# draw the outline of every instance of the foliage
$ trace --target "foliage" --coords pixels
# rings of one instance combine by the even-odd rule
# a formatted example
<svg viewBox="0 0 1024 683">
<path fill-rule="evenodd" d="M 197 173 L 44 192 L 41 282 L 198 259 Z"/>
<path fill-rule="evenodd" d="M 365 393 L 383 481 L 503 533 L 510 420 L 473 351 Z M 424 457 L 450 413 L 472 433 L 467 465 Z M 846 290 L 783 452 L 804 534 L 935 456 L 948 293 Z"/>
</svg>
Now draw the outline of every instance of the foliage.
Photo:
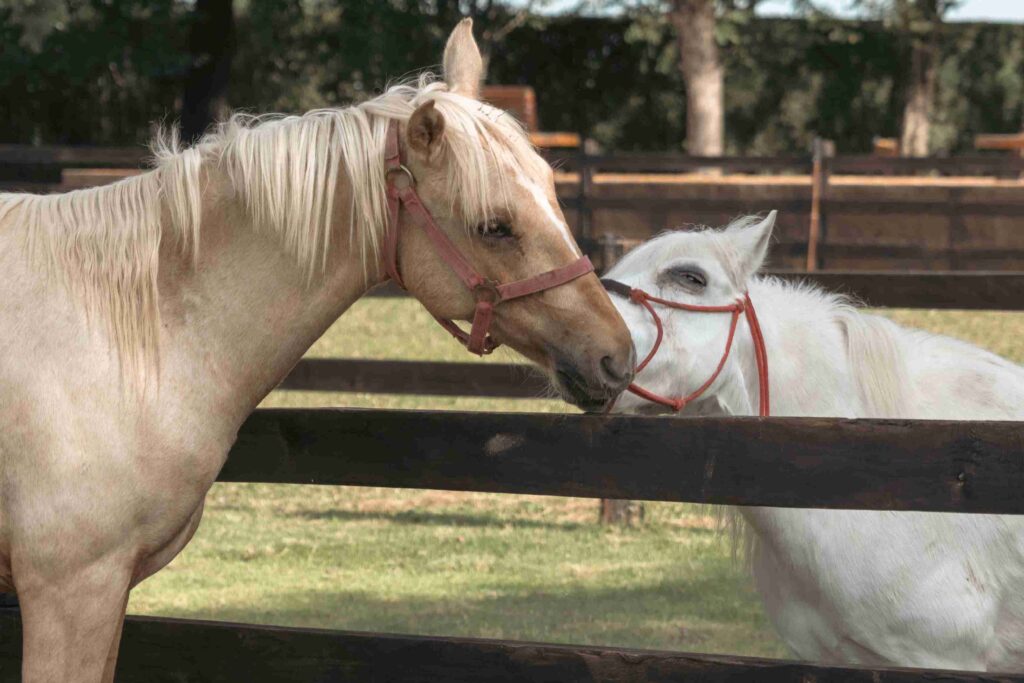
<svg viewBox="0 0 1024 683">
<path fill-rule="evenodd" d="M 297 111 L 345 103 L 377 93 L 392 80 L 438 62 L 448 31 L 462 13 L 476 14 L 476 33 L 488 41 L 490 82 L 534 85 L 543 129 L 582 132 L 608 149 L 679 150 L 685 127 L 685 101 L 672 32 L 657 4 L 642 3 L 625 17 L 522 16 L 498 0 L 291 0 L 236 2 L 238 48 L 227 98 L 233 107 L 255 111 Z M 131 144 L 146 140 L 152 122 L 176 117 L 188 64 L 189 1 L 183 0 L 0 0 L 0 142 Z M 796 20 L 760 19 L 748 10 L 748 0 L 724 0 L 717 33 L 726 70 L 726 134 L 729 153 L 804 153 L 815 135 L 835 139 L 841 152 L 869 152 L 874 136 L 893 136 L 898 132 L 906 70 L 905 45 L 883 21 L 840 21 L 813 11 Z M 974 133 L 1019 131 L 1024 111 L 1024 25 L 945 25 L 933 134 L 939 152 L 969 150 Z"/>
<path fill-rule="evenodd" d="M 187 58 L 187 6 L 178 0 L 120 0 L 116 3 L 102 0 L 2 0 L 0 14 L 0 141 L 104 144 L 131 141 L 147 134 L 150 122 L 159 121 L 176 109 Z"/>
</svg>

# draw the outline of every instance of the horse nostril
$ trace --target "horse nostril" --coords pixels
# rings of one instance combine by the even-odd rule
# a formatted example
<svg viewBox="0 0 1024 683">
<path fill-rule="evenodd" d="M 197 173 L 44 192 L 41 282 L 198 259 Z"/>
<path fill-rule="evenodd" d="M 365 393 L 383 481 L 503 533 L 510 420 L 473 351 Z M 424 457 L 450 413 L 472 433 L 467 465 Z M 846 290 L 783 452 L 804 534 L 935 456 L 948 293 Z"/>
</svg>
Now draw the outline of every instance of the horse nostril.
<svg viewBox="0 0 1024 683">
<path fill-rule="evenodd" d="M 632 353 L 626 359 L 618 359 L 610 355 L 604 356 L 600 362 L 600 367 L 609 385 L 615 388 L 622 388 L 631 380 L 633 372 Z"/>
</svg>

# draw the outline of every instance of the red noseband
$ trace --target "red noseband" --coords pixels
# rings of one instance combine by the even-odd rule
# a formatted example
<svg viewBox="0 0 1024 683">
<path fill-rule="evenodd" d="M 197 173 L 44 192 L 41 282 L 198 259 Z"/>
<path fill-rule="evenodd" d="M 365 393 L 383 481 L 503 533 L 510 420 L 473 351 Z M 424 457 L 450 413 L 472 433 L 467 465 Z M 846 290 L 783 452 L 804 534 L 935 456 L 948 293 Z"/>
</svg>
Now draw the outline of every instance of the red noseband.
<svg viewBox="0 0 1024 683">
<path fill-rule="evenodd" d="M 404 207 L 429 238 L 437 254 L 444 260 L 472 294 L 476 301 L 471 330 L 468 334 L 450 319 L 434 318 L 471 352 L 480 355 L 489 354 L 500 345 L 488 334 L 496 307 L 502 302 L 523 297 L 563 285 L 595 270 L 588 257 L 582 256 L 570 264 L 522 280 L 502 284 L 486 278 L 478 273 L 436 223 L 416 192 L 414 176 L 402 162 L 397 123 L 393 119 L 388 128 L 385 152 L 385 164 L 389 221 L 384 241 L 384 270 L 387 276 L 404 289 L 404 284 L 398 270 L 397 253 L 400 208 Z"/>
<path fill-rule="evenodd" d="M 668 407 L 677 413 L 700 396 L 710 387 L 720 374 L 730 353 L 740 315 L 745 315 L 753 342 L 759 382 L 759 415 L 765 417 L 770 415 L 768 363 L 764 338 L 749 294 L 744 293 L 743 298 L 732 304 L 719 306 L 704 306 L 672 301 L 652 296 L 644 291 L 614 280 L 602 279 L 602 283 L 608 291 L 627 297 L 631 302 L 643 306 L 651 316 L 656 326 L 656 338 L 651 350 L 636 368 L 637 375 L 650 363 L 660 348 L 664 335 L 663 324 L 652 303 L 686 311 L 713 313 L 732 313 L 728 335 L 722 357 L 710 378 L 691 394 L 676 398 L 656 394 L 634 383 L 627 388 L 630 392 L 645 399 Z"/>
</svg>

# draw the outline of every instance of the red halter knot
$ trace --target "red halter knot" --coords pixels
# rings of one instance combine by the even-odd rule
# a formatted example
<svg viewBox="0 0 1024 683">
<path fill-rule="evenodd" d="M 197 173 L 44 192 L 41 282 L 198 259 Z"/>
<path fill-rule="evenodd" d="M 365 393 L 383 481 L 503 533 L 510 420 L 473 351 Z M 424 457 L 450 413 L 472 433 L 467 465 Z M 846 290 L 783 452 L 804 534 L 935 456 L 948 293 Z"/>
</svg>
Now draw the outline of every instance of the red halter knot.
<svg viewBox="0 0 1024 683">
<path fill-rule="evenodd" d="M 642 290 L 634 288 L 629 289 L 629 297 L 632 302 L 638 304 L 642 304 L 649 296 Z"/>
</svg>

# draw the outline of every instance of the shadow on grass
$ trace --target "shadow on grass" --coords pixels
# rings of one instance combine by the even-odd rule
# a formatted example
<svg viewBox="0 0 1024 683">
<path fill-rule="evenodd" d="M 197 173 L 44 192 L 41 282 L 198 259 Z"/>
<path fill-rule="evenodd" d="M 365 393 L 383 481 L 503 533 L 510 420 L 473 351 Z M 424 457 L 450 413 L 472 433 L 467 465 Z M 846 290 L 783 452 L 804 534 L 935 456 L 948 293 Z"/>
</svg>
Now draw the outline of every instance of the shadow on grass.
<svg viewBox="0 0 1024 683">
<path fill-rule="evenodd" d="M 452 599 L 417 596 L 390 597 L 355 591 L 300 590 L 269 593 L 263 602 L 239 604 L 226 603 L 215 607 L 173 611 L 173 616 L 268 624 L 414 634 L 495 638 L 741 654 L 761 656 L 785 656 L 785 649 L 767 624 L 756 598 L 741 582 L 708 574 L 683 584 L 668 582 L 619 588 L 572 586 L 542 591 L 486 590 Z"/>
<path fill-rule="evenodd" d="M 302 510 L 286 514 L 287 516 L 313 520 L 350 521 L 374 521 L 408 525 L 458 526 L 477 528 L 512 528 L 572 531 L 594 528 L 594 523 L 549 521 L 517 517 L 497 518 L 476 513 L 436 512 L 421 510 L 410 510 L 394 512 L 346 510 Z"/>
</svg>

